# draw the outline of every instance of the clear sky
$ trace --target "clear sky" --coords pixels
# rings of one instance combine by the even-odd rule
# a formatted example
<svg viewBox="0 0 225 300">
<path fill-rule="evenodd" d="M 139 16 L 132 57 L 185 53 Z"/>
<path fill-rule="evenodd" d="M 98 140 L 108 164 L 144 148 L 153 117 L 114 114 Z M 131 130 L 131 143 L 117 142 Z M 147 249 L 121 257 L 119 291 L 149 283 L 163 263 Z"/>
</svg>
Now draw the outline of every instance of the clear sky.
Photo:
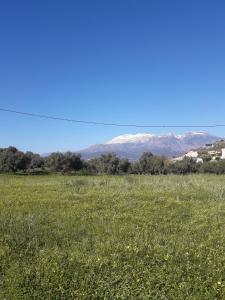
<svg viewBox="0 0 225 300">
<path fill-rule="evenodd" d="M 196 124 L 225 123 L 225 0 L 219 0 L 57 0 L 19 1 L 1 1 L 0 14 L 0 107 L 69 118 L 107 122 L 150 124 Z M 0 112 L 0 147 L 14 145 L 23 150 L 30 150 L 42 153 L 59 150 L 63 151 L 79 149 L 91 144 L 101 143 L 121 134 L 143 132 L 163 133 L 174 130 L 123 128 L 79 125 L 48 120 L 43 120 Z M 209 131 L 225 137 L 225 128 L 218 128 Z M 182 129 L 173 132 L 181 133 L 189 129 Z"/>
</svg>

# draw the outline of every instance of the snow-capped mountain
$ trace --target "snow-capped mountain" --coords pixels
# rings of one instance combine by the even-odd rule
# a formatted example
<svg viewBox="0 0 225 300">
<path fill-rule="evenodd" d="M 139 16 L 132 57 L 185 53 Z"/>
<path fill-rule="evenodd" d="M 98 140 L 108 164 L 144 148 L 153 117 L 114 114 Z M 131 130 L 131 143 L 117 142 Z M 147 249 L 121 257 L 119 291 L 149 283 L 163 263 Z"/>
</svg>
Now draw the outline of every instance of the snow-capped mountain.
<svg viewBox="0 0 225 300">
<path fill-rule="evenodd" d="M 129 134 L 121 135 L 117 137 L 114 138 L 105 144 L 113 144 L 132 143 L 142 143 L 151 141 L 154 138 L 163 138 L 174 137 L 178 139 L 182 139 L 188 136 L 190 137 L 197 136 L 201 136 L 208 135 L 207 133 L 201 132 L 192 132 L 182 135 L 175 135 L 171 133 L 162 135 L 156 135 L 147 133 Z"/>
<path fill-rule="evenodd" d="M 87 159 L 98 156 L 102 154 L 109 153 L 114 153 L 121 157 L 129 158 L 130 160 L 134 160 L 138 159 L 143 152 L 151 152 L 156 155 L 163 155 L 168 157 L 177 156 L 181 155 L 190 150 L 204 146 L 207 143 L 212 143 L 222 138 L 210 134 L 206 132 L 189 132 L 183 135 L 167 134 L 157 135 L 148 133 L 130 134 L 121 135 L 116 137 L 109 141 L 104 144 L 93 145 L 86 149 L 79 151 L 83 158 Z"/>
<path fill-rule="evenodd" d="M 155 135 L 151 134 L 144 133 L 142 134 L 129 134 L 121 135 L 117 137 L 114 138 L 105 144 L 114 144 L 131 143 L 141 143 L 149 141 Z"/>
</svg>

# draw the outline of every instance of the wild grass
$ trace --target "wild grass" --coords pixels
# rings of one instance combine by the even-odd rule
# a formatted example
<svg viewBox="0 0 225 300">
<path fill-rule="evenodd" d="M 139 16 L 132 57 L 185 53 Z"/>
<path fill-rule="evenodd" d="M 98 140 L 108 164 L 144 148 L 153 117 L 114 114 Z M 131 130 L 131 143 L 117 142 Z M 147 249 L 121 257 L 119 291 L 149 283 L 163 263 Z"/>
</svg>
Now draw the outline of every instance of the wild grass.
<svg viewBox="0 0 225 300">
<path fill-rule="evenodd" d="M 51 175 L 47 176 L 22 176 L 0 175 L 0 299 L 14 300 L 49 299 L 174 299 L 225 299 L 225 176 L 205 175 L 172 176 L 102 176 L 88 177 Z"/>
</svg>

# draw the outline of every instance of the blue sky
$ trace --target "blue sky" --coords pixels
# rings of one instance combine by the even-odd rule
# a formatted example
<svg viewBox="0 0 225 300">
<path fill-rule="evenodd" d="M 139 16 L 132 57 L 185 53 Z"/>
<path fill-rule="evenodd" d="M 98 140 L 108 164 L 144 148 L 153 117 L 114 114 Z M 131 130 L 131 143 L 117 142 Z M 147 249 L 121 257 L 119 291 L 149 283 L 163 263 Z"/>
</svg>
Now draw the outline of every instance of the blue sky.
<svg viewBox="0 0 225 300">
<path fill-rule="evenodd" d="M 61 0 L 17 1 L 9 0 L 1 2 L 0 15 L 0 107 L 77 119 L 109 122 L 147 124 L 196 124 L 225 123 L 225 2 L 221 0 L 110 0 Z M 80 125 L 33 118 L 0 112 L 1 133 L 0 138 L 0 147 L 14 145 L 23 150 L 30 150 L 42 153 L 58 150 L 62 151 L 79 149 L 91 144 L 105 142 L 115 136 L 126 133 L 149 132 L 158 133 L 169 132 L 182 133 L 189 129 L 175 130 L 122 128 Z M 225 128 L 218 128 L 209 131 L 221 136 L 225 136 Z"/>
</svg>

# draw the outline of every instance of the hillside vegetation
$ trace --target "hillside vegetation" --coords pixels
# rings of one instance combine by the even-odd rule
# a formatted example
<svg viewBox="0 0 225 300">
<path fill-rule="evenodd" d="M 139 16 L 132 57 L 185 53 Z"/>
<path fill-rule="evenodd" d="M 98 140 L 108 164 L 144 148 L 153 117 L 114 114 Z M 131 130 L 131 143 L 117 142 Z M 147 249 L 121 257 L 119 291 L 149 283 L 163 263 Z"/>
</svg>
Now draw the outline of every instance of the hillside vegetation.
<svg viewBox="0 0 225 300">
<path fill-rule="evenodd" d="M 198 173 L 204 173 L 225 174 L 225 159 L 218 157 L 218 159 L 212 162 L 210 161 L 212 157 L 206 152 L 202 157 L 202 163 L 198 163 L 190 157 L 186 157 L 180 161 L 175 162 L 161 156 L 156 156 L 149 152 L 143 153 L 137 161 L 130 161 L 127 159 L 122 159 L 111 153 L 105 154 L 87 161 L 83 160 L 80 155 L 72 152 L 60 153 L 61 152 L 52 153 L 46 157 L 42 157 L 38 154 L 35 154 L 31 152 L 23 152 L 14 147 L 9 147 L 7 148 L 0 148 L 0 173 L 39 174 L 57 173 L 66 174 L 94 175 L 101 174 L 115 175 L 134 174 L 148 174 L 155 175 Z"/>
<path fill-rule="evenodd" d="M 0 175 L 0 299 L 21 300 L 44 299 L 60 300 L 77 299 L 203 299 L 225 299 L 225 176 L 205 175 L 169 176 L 85 176 L 87 177 L 54 175 L 46 176 L 34 176 Z"/>
</svg>

